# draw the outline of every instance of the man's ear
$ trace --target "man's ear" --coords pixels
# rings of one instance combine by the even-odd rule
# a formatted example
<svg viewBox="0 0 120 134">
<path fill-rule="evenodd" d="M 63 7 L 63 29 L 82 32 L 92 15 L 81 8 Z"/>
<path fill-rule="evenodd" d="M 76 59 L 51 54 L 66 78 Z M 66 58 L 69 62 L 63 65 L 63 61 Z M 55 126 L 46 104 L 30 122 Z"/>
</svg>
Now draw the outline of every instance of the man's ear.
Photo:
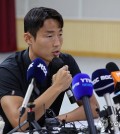
<svg viewBox="0 0 120 134">
<path fill-rule="evenodd" d="M 32 44 L 32 38 L 33 38 L 31 34 L 28 32 L 26 33 L 24 33 L 24 38 L 25 42 L 29 45 L 30 44 Z"/>
</svg>

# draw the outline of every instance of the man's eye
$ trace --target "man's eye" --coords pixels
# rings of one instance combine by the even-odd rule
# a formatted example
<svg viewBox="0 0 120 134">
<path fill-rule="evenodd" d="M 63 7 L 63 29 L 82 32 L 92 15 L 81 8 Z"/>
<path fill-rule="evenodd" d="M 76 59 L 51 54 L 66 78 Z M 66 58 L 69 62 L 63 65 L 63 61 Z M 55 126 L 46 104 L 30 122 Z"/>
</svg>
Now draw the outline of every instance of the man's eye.
<svg viewBox="0 0 120 134">
<path fill-rule="evenodd" d="M 62 33 L 58 35 L 60 36 L 64 35 L 62 34 Z"/>
<path fill-rule="evenodd" d="M 49 35 L 46 37 L 50 38 L 54 36 L 53 35 Z"/>
</svg>

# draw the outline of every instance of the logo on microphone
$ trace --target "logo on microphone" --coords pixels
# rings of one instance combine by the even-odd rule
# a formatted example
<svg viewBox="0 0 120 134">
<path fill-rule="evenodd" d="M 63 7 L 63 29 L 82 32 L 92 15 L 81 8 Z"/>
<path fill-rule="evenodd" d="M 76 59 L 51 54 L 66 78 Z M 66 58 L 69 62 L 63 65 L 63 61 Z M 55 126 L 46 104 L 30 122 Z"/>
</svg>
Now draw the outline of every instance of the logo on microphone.
<svg viewBox="0 0 120 134">
<path fill-rule="evenodd" d="M 116 72 L 117 77 L 120 77 L 120 72 L 118 72 L 120 71 Z"/>
<path fill-rule="evenodd" d="M 33 67 L 34 63 L 33 62 L 29 65 L 28 70 Z"/>
<path fill-rule="evenodd" d="M 47 74 L 47 70 L 45 66 L 43 64 L 39 63 L 37 66 L 38 68 L 42 68 L 41 69 L 44 73 L 46 77 Z"/>
<path fill-rule="evenodd" d="M 105 80 L 112 79 L 112 76 L 110 75 L 103 75 L 101 76 L 96 78 L 91 82 L 93 82 L 93 86 L 94 85 L 100 81 Z"/>
<path fill-rule="evenodd" d="M 72 90 L 73 89 L 81 84 L 78 82 L 76 83 L 72 86 Z"/>
<path fill-rule="evenodd" d="M 80 79 L 82 82 L 82 86 L 88 87 L 86 86 L 91 87 L 93 86 L 91 80 L 92 79 L 86 78 L 82 78 Z"/>
</svg>

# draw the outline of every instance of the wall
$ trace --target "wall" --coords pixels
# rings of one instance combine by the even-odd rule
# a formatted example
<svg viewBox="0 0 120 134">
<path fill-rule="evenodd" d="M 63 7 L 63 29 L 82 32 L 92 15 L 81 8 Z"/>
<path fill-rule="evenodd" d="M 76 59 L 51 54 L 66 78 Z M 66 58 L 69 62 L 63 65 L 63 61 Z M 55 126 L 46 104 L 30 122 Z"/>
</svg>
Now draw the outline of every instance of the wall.
<svg viewBox="0 0 120 134">
<path fill-rule="evenodd" d="M 96 21 L 78 20 L 65 20 L 64 33 L 64 41 L 62 49 L 64 51 L 72 54 L 78 56 L 82 56 L 80 55 L 87 56 L 95 56 L 116 57 L 120 57 L 120 52 L 119 54 L 120 48 L 120 21 Z M 27 43 L 26 45 L 23 38 L 23 19 L 17 19 L 17 40 L 18 48 L 19 50 L 24 49 L 27 47 Z"/>
<path fill-rule="evenodd" d="M 120 0 L 82 0 L 82 16 L 83 20 L 85 18 L 90 19 L 105 20 L 120 20 Z"/>
<path fill-rule="evenodd" d="M 24 16 L 31 8 L 41 6 L 45 6 L 49 7 L 54 8 L 60 12 L 63 15 L 64 19 L 87 19 L 92 20 L 90 19 L 99 20 L 120 20 L 120 0 L 85 0 L 50 0 L 16 0 L 16 14 L 17 18 L 24 17 Z"/>
<path fill-rule="evenodd" d="M 47 7 L 54 8 L 62 14 L 64 18 L 69 18 L 74 19 L 72 18 L 79 19 L 81 17 L 82 13 L 82 0 L 57 0 L 58 1 L 54 0 L 16 0 L 16 14 L 17 18 L 23 18 L 25 15 L 31 8 L 36 7 L 44 6 Z"/>
</svg>

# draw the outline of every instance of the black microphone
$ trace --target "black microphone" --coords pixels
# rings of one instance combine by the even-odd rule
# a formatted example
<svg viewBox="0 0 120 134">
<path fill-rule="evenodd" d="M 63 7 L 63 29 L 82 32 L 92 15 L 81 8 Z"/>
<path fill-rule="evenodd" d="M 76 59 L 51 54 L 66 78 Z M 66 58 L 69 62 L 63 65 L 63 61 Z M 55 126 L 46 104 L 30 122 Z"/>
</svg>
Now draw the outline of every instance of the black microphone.
<svg viewBox="0 0 120 134">
<path fill-rule="evenodd" d="M 50 72 L 53 76 L 56 72 L 57 74 L 57 71 L 65 65 L 65 64 L 61 58 L 56 57 L 54 58 L 53 59 L 50 63 L 49 65 L 50 69 L 49 67 L 50 71 Z M 76 101 L 73 93 L 71 89 L 71 85 L 66 91 L 66 93 L 69 99 L 71 104 L 75 103 Z"/>
<path fill-rule="evenodd" d="M 90 134 L 97 134 L 96 127 L 95 128 L 93 117 L 91 108 L 89 98 L 92 96 L 93 92 L 93 87 L 90 77 L 86 74 L 80 73 L 78 74 L 73 77 L 72 86 L 72 90 L 77 101 L 78 100 L 82 100 L 84 109 L 85 111 L 86 116 L 88 123 L 88 127 L 90 131 Z"/>
<path fill-rule="evenodd" d="M 47 75 L 48 70 L 47 72 L 47 66 L 43 60 L 39 58 L 36 58 L 36 59 L 32 61 L 32 62 L 29 66 L 27 72 L 27 79 L 30 83 L 27 90 L 26 94 L 21 107 L 20 110 L 20 116 L 21 118 L 24 113 L 27 106 L 29 100 L 31 96 L 33 89 L 34 89 L 35 81 L 38 81 L 40 83 L 45 80 L 45 79 Z"/>
</svg>

